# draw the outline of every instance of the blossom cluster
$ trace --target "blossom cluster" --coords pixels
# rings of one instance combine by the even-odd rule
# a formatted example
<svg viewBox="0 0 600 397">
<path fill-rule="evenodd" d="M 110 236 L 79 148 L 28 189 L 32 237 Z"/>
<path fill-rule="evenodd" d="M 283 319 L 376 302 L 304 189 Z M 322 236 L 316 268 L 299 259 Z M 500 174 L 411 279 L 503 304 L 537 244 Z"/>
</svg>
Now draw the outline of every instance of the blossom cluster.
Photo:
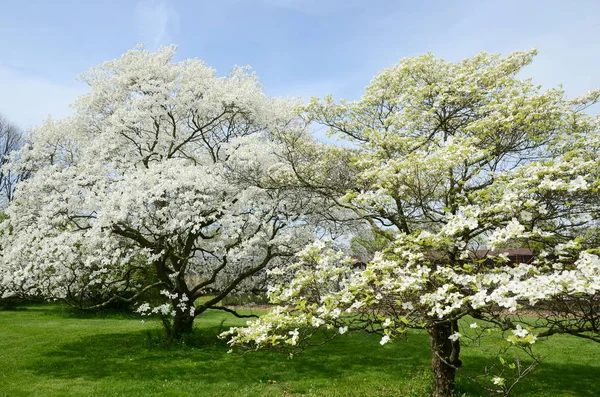
<svg viewBox="0 0 600 397">
<path fill-rule="evenodd" d="M 597 101 L 596 94 L 568 101 L 561 90 L 543 91 L 528 80 L 517 80 L 516 73 L 532 61 L 535 51 L 501 57 L 484 53 L 454 64 L 427 55 L 406 59 L 375 77 L 360 101 L 335 103 L 331 97 L 315 99 L 304 109 L 311 119 L 328 127 L 331 133 L 354 142 L 347 165 L 356 185 L 342 185 L 336 204 L 353 211 L 361 219 L 366 219 L 374 235 L 386 237 L 387 246 L 374 252 L 364 268 L 349 265 L 350 259 L 332 246 L 312 244 L 282 278 L 282 273 L 272 274 L 269 297 L 279 307 L 260 319 L 228 332 L 232 344 L 260 346 L 285 344 L 292 341 L 289 329 L 297 329 L 308 338 L 316 328 L 334 328 L 345 334 L 350 329 L 365 329 L 382 334 L 382 345 L 413 327 L 428 329 L 470 315 L 483 316 L 487 313 L 516 313 L 525 305 L 533 306 L 560 298 L 595 297 L 600 291 L 600 275 L 597 232 L 600 208 L 596 195 L 600 184 L 600 127 L 598 118 L 580 111 L 583 103 Z M 534 343 L 535 335 L 519 325 L 508 340 L 514 343 Z M 522 262 L 508 257 L 511 248 L 531 247 L 532 259 Z M 447 336 L 456 343 L 462 336 L 456 329 Z M 330 162 L 342 157 L 332 148 Z M 324 145 L 313 151 L 328 155 Z M 318 172 L 305 173 L 314 179 Z"/>
<path fill-rule="evenodd" d="M 298 100 L 265 96 L 256 74 L 247 68 L 236 68 L 223 78 L 199 60 L 173 62 L 175 47 L 165 47 L 153 53 L 137 47 L 117 59 L 94 68 L 81 77 L 90 87 L 90 91 L 75 102 L 75 116 L 59 121 L 50 120 L 34 130 L 12 167 L 32 172 L 32 177 L 20 184 L 15 201 L 5 209 L 8 218 L 1 226 L 0 289 L 6 294 L 34 295 L 83 303 L 95 296 L 102 303 L 115 298 L 134 300 L 151 287 L 171 291 L 164 298 L 166 303 L 151 310 L 165 314 L 172 311 L 193 311 L 195 298 L 211 293 L 223 298 L 222 291 L 240 292 L 255 287 L 256 279 L 264 276 L 264 269 L 283 263 L 282 256 L 291 254 L 310 241 L 312 229 L 307 215 L 316 204 L 308 195 L 301 196 L 278 187 L 273 176 L 286 166 L 281 161 L 284 146 L 277 136 L 299 124 L 294 108 L 299 105 Z M 150 311 L 149 307 L 142 305 L 140 311 Z"/>
</svg>

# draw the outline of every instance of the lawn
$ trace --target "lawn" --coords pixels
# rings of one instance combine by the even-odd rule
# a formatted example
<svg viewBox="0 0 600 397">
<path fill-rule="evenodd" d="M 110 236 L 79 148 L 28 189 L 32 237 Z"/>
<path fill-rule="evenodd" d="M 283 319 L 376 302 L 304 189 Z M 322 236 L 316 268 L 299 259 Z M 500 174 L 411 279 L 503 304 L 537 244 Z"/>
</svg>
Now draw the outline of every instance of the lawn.
<svg viewBox="0 0 600 397">
<path fill-rule="evenodd" d="M 0 311 L 0 396 L 297 396 L 428 396 L 430 389 L 429 353 L 426 335 L 417 332 L 410 334 L 409 341 L 399 341 L 380 347 L 378 336 L 357 334 L 339 338 L 328 345 L 310 350 L 291 359 L 277 352 L 253 352 L 242 356 L 227 354 L 228 346 L 216 338 L 218 331 L 244 322 L 222 312 L 209 312 L 197 319 L 197 329 L 187 346 L 167 346 L 159 340 L 160 324 L 155 321 L 141 322 L 139 318 L 113 314 L 80 316 L 55 305 L 26 306 L 14 311 Z M 537 347 L 546 357 L 540 367 L 520 384 L 515 396 L 600 396 L 600 345 L 586 340 L 556 336 L 551 339 L 539 341 Z M 486 363 L 481 353 L 474 349 L 463 349 L 462 356 L 467 369 Z M 468 396 L 486 395 L 483 391 L 464 380 L 459 380 L 459 393 Z"/>
</svg>

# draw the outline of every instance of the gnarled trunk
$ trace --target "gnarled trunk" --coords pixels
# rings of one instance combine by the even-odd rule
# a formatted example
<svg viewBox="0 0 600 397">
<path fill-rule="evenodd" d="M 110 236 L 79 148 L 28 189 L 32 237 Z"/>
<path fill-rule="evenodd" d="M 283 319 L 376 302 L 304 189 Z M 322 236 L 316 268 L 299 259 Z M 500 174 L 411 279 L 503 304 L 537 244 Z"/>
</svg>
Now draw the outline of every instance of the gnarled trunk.
<svg viewBox="0 0 600 397">
<path fill-rule="evenodd" d="M 193 300 L 189 299 L 185 300 L 181 300 L 179 297 L 172 300 L 172 305 L 176 313 L 172 323 L 171 335 L 170 336 L 175 339 L 180 339 L 185 334 L 192 332 L 195 315 L 193 313 Z"/>
<path fill-rule="evenodd" d="M 460 344 L 459 340 L 454 341 L 448 338 L 458 330 L 458 325 L 456 321 L 434 324 L 428 331 L 432 353 L 432 369 L 435 374 L 435 381 L 436 385 L 434 397 L 451 397 L 455 388 L 455 375 L 456 369 L 462 365 L 462 363 L 459 358 L 460 348 Z"/>
<path fill-rule="evenodd" d="M 185 334 L 191 332 L 193 328 L 194 316 L 190 316 L 188 311 L 188 314 L 184 314 L 178 313 L 173 321 L 173 336 L 175 339 L 179 339 Z"/>
</svg>

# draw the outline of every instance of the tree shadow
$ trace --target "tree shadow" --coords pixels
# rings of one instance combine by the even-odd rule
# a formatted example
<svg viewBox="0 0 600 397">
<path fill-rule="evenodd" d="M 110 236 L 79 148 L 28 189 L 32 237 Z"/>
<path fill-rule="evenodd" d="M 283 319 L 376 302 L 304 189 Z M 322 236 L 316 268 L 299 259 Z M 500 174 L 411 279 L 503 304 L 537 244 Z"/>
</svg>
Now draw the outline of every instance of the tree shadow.
<svg viewBox="0 0 600 397">
<path fill-rule="evenodd" d="M 396 382 L 402 378 L 408 383 L 421 377 L 431 369 L 427 337 L 424 333 L 411 335 L 409 341 L 400 341 L 381 347 L 377 336 L 362 334 L 345 335 L 323 346 L 308 350 L 292 359 L 278 352 L 270 351 L 250 352 L 244 355 L 228 354 L 229 346 L 217 337 L 221 327 L 216 325 L 202 327 L 188 339 L 186 345 L 166 345 L 158 342 L 157 334 L 148 331 L 90 335 L 73 342 L 57 346 L 42 356 L 39 361 L 28 369 L 40 375 L 62 379 L 80 378 L 91 381 L 118 382 L 129 381 L 146 382 L 152 379 L 163 379 L 167 381 L 190 381 L 208 384 L 222 383 L 241 389 L 251 384 L 273 380 L 292 384 L 309 379 L 316 384 L 339 382 L 360 378 L 378 379 L 381 383 Z M 585 397 L 594 397 L 600 395 L 600 383 L 596 382 L 599 370 L 598 366 L 563 364 L 552 362 L 544 362 L 517 386 L 514 395 L 575 395 Z M 465 370 L 472 372 L 489 364 L 489 359 L 464 351 Z M 488 395 L 483 389 L 471 383 L 458 373 L 458 392 L 473 396 Z"/>
<path fill-rule="evenodd" d="M 531 395 L 542 396 L 566 396 L 595 397 L 600 396 L 600 384 L 597 380 L 600 373 L 600 366 L 567 363 L 563 364 L 552 361 L 543 361 L 528 375 L 519 382 L 511 395 L 516 396 L 527 396 Z M 491 365 L 491 358 L 472 356 L 467 353 L 462 356 L 466 367 L 457 374 L 457 392 L 469 395 L 488 395 L 484 389 L 467 379 L 461 371 L 467 371 L 472 375 L 480 375 L 485 367 Z"/>
<path fill-rule="evenodd" d="M 292 359 L 278 352 L 270 351 L 249 352 L 243 355 L 228 354 L 229 346 L 217 337 L 219 326 L 202 329 L 193 335 L 196 340 L 190 345 L 176 345 L 168 347 L 155 342 L 156 335 L 141 332 L 87 335 L 75 342 L 58 346 L 46 354 L 30 369 L 40 374 L 57 378 L 71 378 L 76 377 L 91 380 L 110 378 L 117 380 L 144 380 L 157 377 L 162 379 L 171 380 L 192 378 L 196 381 L 209 383 L 226 382 L 241 385 L 271 379 L 290 381 L 305 379 L 340 379 L 361 372 L 377 372 L 379 376 L 392 378 L 405 377 L 409 379 L 429 364 L 429 358 L 424 348 L 425 339 L 416 337 L 420 343 L 400 341 L 389 346 L 380 347 L 376 336 L 359 334 L 337 339 L 324 346 L 308 350 Z"/>
</svg>

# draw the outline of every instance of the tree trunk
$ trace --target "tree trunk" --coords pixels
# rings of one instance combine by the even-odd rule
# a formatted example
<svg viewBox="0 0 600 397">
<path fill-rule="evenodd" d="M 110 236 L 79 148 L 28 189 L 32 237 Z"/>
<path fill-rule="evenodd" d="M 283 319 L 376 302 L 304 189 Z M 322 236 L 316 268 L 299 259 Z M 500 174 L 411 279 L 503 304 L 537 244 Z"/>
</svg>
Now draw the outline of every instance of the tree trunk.
<svg viewBox="0 0 600 397">
<path fill-rule="evenodd" d="M 172 304 L 176 313 L 172 325 L 171 336 L 175 339 L 180 339 L 185 334 L 192 332 L 194 319 L 195 317 L 192 313 L 193 303 L 192 305 L 193 300 L 182 301 L 179 299 L 173 299 Z"/>
<path fill-rule="evenodd" d="M 432 369 L 435 374 L 435 381 L 436 385 L 434 397 L 451 397 L 455 388 L 455 370 L 463 364 L 459 359 L 460 348 L 460 344 L 459 340 L 453 341 L 448 338 L 453 334 L 458 331 L 458 325 L 456 321 L 434 324 L 428 331 L 432 353 Z"/>
</svg>

